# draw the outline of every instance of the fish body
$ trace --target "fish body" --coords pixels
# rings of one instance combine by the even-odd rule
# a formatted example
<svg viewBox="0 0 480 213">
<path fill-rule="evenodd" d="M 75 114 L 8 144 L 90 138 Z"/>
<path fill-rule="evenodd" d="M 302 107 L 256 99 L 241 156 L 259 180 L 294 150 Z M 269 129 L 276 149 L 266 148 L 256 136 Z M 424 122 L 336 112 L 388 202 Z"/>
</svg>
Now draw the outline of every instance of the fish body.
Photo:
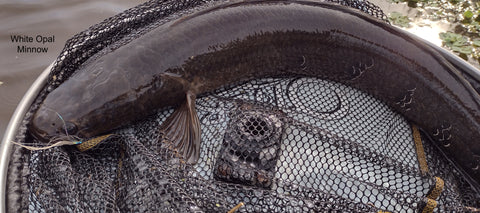
<svg viewBox="0 0 480 213">
<path fill-rule="evenodd" d="M 334 4 L 310 1 L 234 1 L 199 11 L 162 25 L 127 44 L 84 65 L 66 81 L 48 95 L 31 122 L 31 132 L 42 141 L 67 132 L 82 138 L 97 136 L 146 116 L 161 108 L 175 106 L 190 112 L 173 116 L 162 128 L 174 138 L 181 138 L 175 123 L 185 117 L 184 124 L 195 123 L 193 98 L 236 82 L 266 77 L 303 76 L 316 77 L 340 82 L 367 92 L 381 100 L 419 126 L 434 139 L 448 156 L 454 159 L 476 182 L 480 183 L 480 97 L 455 68 L 437 52 L 420 41 L 385 23 L 353 9 Z M 184 156 L 194 163 L 198 157 L 198 150 L 194 158 L 192 152 L 199 147 L 199 123 L 182 130 L 196 133 L 195 141 L 175 143 L 177 147 L 184 146 Z"/>
</svg>

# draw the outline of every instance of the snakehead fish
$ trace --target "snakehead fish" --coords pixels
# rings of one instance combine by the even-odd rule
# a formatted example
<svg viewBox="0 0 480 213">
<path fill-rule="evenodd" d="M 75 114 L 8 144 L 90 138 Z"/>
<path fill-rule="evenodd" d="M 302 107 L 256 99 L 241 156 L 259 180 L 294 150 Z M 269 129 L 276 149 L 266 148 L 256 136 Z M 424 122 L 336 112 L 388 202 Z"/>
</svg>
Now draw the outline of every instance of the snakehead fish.
<svg viewBox="0 0 480 213">
<path fill-rule="evenodd" d="M 479 96 L 472 87 L 451 64 L 429 46 L 382 21 L 350 8 L 334 4 L 302 0 L 296 1 L 232 1 L 190 13 L 180 18 L 161 25 L 127 44 L 92 61 L 87 62 L 71 77 L 48 95 L 34 116 L 30 126 L 31 133 L 40 141 L 48 141 L 53 137 L 67 133 L 83 138 L 98 136 L 151 114 L 156 110 L 167 107 L 177 107 L 175 111 L 160 128 L 165 135 L 189 163 L 195 163 L 199 159 L 200 135 L 201 129 L 195 109 L 195 100 L 197 96 L 236 82 L 267 77 L 309 76 L 340 82 L 366 92 L 381 100 L 419 126 L 435 140 L 447 155 L 463 168 L 476 182 L 480 182 L 480 109 Z"/>
</svg>

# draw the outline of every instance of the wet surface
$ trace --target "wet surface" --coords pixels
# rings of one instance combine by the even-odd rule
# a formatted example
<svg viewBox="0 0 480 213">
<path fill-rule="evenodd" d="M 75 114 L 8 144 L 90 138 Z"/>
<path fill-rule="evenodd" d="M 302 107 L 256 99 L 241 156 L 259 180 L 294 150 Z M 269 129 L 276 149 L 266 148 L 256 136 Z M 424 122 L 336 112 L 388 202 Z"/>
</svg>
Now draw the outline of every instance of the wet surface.
<svg viewBox="0 0 480 213">
<path fill-rule="evenodd" d="M 96 1 L 79 1 L 42 0 L 36 1 L 20 0 L 18 1 L 0 1 L 0 18 L 2 22 L 0 25 L 0 83 L 0 128 L 0 138 L 3 138 L 4 132 L 13 113 L 17 105 L 30 86 L 41 72 L 51 63 L 56 59 L 63 47 L 67 39 L 80 32 L 86 29 L 90 26 L 133 6 L 146 1 L 144 0 L 118 0 Z M 18 46 L 49 48 L 46 53 L 21 53 L 17 52 Z M 33 37 L 33 42 L 13 42 L 11 37 L 16 35 Z M 49 37 L 54 36 L 54 42 L 38 43 L 36 41 L 37 34 L 43 37 Z"/>
<path fill-rule="evenodd" d="M 96 1 L 73 1 L 47 0 L 35 1 L 21 0 L 15 1 L 0 2 L 0 18 L 3 22 L 0 26 L 0 68 L 0 123 L 0 138 L 3 138 L 4 132 L 17 105 L 27 90 L 40 73 L 58 56 L 64 45 L 66 40 L 75 34 L 99 22 L 124 10 L 139 4 L 146 0 Z M 412 18 L 411 26 L 405 29 L 418 35 L 440 46 L 442 42 L 437 33 L 453 30 L 453 25 L 446 20 L 431 21 L 424 18 L 415 19 L 418 15 L 419 9 L 408 7 L 406 3 L 395 4 L 390 1 L 380 0 L 374 0 L 371 2 L 382 8 L 389 17 L 392 12 L 398 12 Z M 19 53 L 18 48 L 23 46 L 32 47 L 45 47 L 49 49 L 46 53 Z M 12 42 L 11 36 L 31 36 L 35 41 L 30 43 L 22 42 Z M 35 42 L 37 34 L 43 37 L 55 37 L 53 42 L 39 43 Z"/>
</svg>

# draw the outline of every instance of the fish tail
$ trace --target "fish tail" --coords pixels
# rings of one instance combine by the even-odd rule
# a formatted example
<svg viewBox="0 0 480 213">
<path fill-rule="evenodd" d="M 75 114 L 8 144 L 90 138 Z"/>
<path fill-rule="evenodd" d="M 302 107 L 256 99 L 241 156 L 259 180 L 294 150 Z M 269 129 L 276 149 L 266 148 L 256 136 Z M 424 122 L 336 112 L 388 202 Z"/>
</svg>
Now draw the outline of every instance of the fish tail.
<svg viewBox="0 0 480 213">
<path fill-rule="evenodd" d="M 184 160 L 189 164 L 194 164 L 198 161 L 200 152 L 201 130 L 199 119 L 195 107 L 195 102 L 196 96 L 192 91 L 187 91 L 185 100 L 164 122 L 161 126 L 160 129 L 165 139 L 172 143 L 172 147 L 180 154 L 182 155 Z"/>
</svg>

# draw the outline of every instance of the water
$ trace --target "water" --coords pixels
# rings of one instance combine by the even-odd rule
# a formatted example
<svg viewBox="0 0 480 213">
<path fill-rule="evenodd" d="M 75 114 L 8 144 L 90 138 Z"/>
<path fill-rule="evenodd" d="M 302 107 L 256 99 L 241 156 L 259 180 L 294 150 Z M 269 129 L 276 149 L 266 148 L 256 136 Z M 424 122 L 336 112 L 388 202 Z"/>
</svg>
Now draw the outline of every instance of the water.
<svg viewBox="0 0 480 213">
<path fill-rule="evenodd" d="M 100 1 L 88 0 L 72 0 L 68 1 L 56 0 L 17 0 L 13 1 L 0 1 L 0 20 L 2 20 L 0 26 L 0 82 L 4 82 L 0 86 L 0 139 L 3 138 L 4 132 L 13 113 L 17 105 L 27 90 L 40 73 L 51 63 L 56 59 L 63 47 L 67 39 L 78 33 L 99 22 L 124 10 L 146 1 L 144 0 L 104 0 Z M 24 45 L 30 47 L 45 47 L 49 49 L 46 53 L 18 53 L 17 48 Z M 28 36 L 33 37 L 34 43 L 15 43 L 10 40 L 12 35 Z M 55 36 L 54 42 L 46 43 L 42 44 L 35 41 L 37 35 L 48 37 Z"/>
<path fill-rule="evenodd" d="M 0 82 L 4 82 L 0 86 L 0 138 L 3 138 L 4 132 L 17 105 L 29 87 L 37 77 L 59 54 L 68 38 L 92 25 L 97 23 L 124 10 L 144 2 L 146 0 L 104 0 L 100 1 L 86 0 L 73 0 L 69 1 L 55 0 L 17 0 L 15 1 L 0 1 L 0 43 Z M 443 32 L 452 28 L 448 22 L 428 22 L 428 20 L 416 20 L 408 30 L 440 46 L 441 42 L 438 36 L 438 32 Z M 409 7 L 405 4 L 394 4 L 385 0 L 373 0 L 372 3 L 378 5 L 388 14 L 394 11 L 413 17 L 418 11 Z M 40 44 L 35 42 L 31 43 L 15 43 L 10 40 L 12 35 L 29 36 L 35 40 L 37 35 L 48 37 L 55 36 L 55 41 L 51 43 Z M 44 53 L 18 53 L 17 48 L 24 45 L 34 47 L 47 47 L 48 51 Z"/>
</svg>

